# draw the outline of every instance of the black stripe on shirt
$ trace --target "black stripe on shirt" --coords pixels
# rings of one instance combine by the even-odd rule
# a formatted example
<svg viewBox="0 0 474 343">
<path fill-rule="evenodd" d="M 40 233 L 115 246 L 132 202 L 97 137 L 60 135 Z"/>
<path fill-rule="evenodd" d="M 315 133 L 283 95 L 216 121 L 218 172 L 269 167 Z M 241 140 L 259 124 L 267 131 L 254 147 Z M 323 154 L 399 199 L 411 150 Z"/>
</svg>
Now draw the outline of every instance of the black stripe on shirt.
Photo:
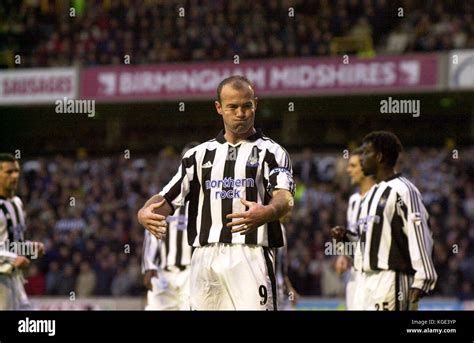
<svg viewBox="0 0 474 343">
<path fill-rule="evenodd" d="M 198 179 L 197 175 L 197 167 L 194 163 L 194 177 L 190 184 L 190 193 L 186 196 L 185 203 L 188 207 L 188 215 L 187 236 L 189 245 L 193 245 L 194 242 L 197 235 L 197 217 L 199 209 L 199 195 L 201 186 Z"/>
<path fill-rule="evenodd" d="M 376 185 L 372 193 L 371 197 L 368 202 L 367 210 L 366 214 L 365 221 L 363 224 L 363 228 L 360 241 L 361 241 L 361 247 L 365 248 L 362 252 L 362 271 L 363 269 L 365 252 L 366 246 L 365 247 L 366 239 L 366 234 L 368 227 L 368 222 L 367 222 L 370 211 L 371 204 L 376 192 L 378 188 Z M 360 211 L 362 207 L 362 203 L 360 206 L 359 213 L 360 216 Z"/>
<path fill-rule="evenodd" d="M 219 242 L 226 243 L 232 243 L 232 237 L 231 228 L 225 225 L 230 221 L 225 217 L 229 214 L 233 213 L 233 198 L 224 197 L 221 201 L 221 208 L 222 228 L 220 234 Z M 229 145 L 227 152 L 227 157 L 225 162 L 224 169 L 223 179 L 234 179 L 235 171 L 235 167 L 236 161 L 239 151 L 240 146 L 233 146 Z M 225 187 L 223 183 L 222 192 L 232 191 L 234 190 L 234 186 Z"/>
<path fill-rule="evenodd" d="M 13 227 L 13 223 L 11 217 L 10 211 L 9 211 L 4 203 L 1 203 L 0 206 L 0 210 L 3 212 L 6 219 L 7 224 L 8 240 L 11 242 L 15 241 L 14 240 Z"/>
<path fill-rule="evenodd" d="M 282 231 L 280 222 L 278 221 L 279 220 L 267 223 L 268 243 L 268 247 L 280 247 L 284 245 Z M 274 154 L 267 150 L 263 160 L 268 164 L 269 173 L 274 168 L 279 167 Z M 271 201 L 271 197 L 267 190 L 268 190 L 268 185 L 269 181 L 263 176 L 263 181 L 265 189 L 264 205 L 268 205 Z"/>
<path fill-rule="evenodd" d="M 183 158 L 181 162 L 181 175 L 179 179 L 173 185 L 164 196 L 164 197 L 172 209 L 173 214 L 176 210 L 172 202 L 180 193 L 181 192 L 182 184 L 183 180 L 186 175 L 186 169 L 192 166 L 195 161 L 195 153 L 187 158 Z"/>
<path fill-rule="evenodd" d="M 217 150 L 213 150 L 207 150 L 200 166 L 202 175 L 201 180 L 201 185 L 204 196 L 201 213 L 201 227 L 199 235 L 199 242 L 200 246 L 205 246 L 208 242 L 212 221 L 210 199 L 211 190 L 206 188 L 206 181 L 210 180 L 213 167 L 203 168 L 204 165 L 209 162 L 213 164 Z"/>
<path fill-rule="evenodd" d="M 165 237 L 164 243 L 165 243 L 165 260 L 164 262 L 166 267 L 168 264 L 168 256 L 170 249 L 170 233 L 168 232 Z"/>
<path fill-rule="evenodd" d="M 384 191 L 379 199 L 376 210 L 375 215 L 375 219 L 374 223 L 372 227 L 372 234 L 370 244 L 369 258 L 370 268 L 373 270 L 378 270 L 378 254 L 380 246 L 381 239 L 384 220 L 384 210 L 388 200 L 388 198 L 392 188 L 388 186 Z"/>
<path fill-rule="evenodd" d="M 10 203 L 11 203 L 15 213 L 17 225 L 23 225 L 22 220 L 21 222 L 20 210 L 15 202 L 15 201 L 12 200 Z M 23 237 L 19 238 L 23 241 Z M 23 235 L 23 232 L 19 233 L 22 235 Z"/>
<path fill-rule="evenodd" d="M 399 295 L 400 287 L 400 274 L 397 270 L 395 273 L 395 311 L 400 311 L 401 306 L 400 305 Z"/>
<path fill-rule="evenodd" d="M 178 228 L 177 233 L 176 245 L 177 245 L 175 264 L 175 265 L 179 267 L 182 266 L 182 256 L 183 236 L 183 230 L 180 228 L 184 227 L 183 223 L 179 222 L 184 219 L 185 219 L 186 212 L 186 208 L 187 207 L 183 206 L 179 209 L 177 228 Z"/>
<path fill-rule="evenodd" d="M 410 254 L 409 249 L 408 238 L 403 231 L 404 223 L 401 216 L 395 211 L 390 224 L 392 241 L 391 244 L 388 259 L 388 264 L 392 270 L 402 271 L 408 274 L 412 274 L 415 272 L 411 264 Z"/>
<path fill-rule="evenodd" d="M 246 194 L 246 200 L 253 202 L 258 202 L 258 189 L 256 184 L 255 187 L 249 187 L 247 186 L 245 190 Z M 247 179 L 251 178 L 257 181 L 257 177 L 258 165 L 254 165 L 250 163 L 248 158 L 246 166 L 246 177 Z M 257 244 L 257 238 L 258 230 L 255 230 L 245 236 L 245 244 Z M 262 150 L 255 146 L 252 149 L 250 157 L 255 160 L 259 161 L 259 157 Z"/>
</svg>

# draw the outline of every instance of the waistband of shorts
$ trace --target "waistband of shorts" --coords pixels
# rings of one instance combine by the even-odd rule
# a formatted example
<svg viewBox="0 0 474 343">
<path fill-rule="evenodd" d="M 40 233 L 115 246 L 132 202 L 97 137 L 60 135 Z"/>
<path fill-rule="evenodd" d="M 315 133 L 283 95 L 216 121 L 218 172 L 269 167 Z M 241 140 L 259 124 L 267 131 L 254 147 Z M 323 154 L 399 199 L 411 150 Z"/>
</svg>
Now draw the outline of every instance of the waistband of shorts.
<svg viewBox="0 0 474 343">
<path fill-rule="evenodd" d="M 174 266 L 168 266 L 164 268 L 165 271 L 170 272 L 180 272 L 185 270 L 190 266 L 188 265 L 176 265 Z"/>
</svg>

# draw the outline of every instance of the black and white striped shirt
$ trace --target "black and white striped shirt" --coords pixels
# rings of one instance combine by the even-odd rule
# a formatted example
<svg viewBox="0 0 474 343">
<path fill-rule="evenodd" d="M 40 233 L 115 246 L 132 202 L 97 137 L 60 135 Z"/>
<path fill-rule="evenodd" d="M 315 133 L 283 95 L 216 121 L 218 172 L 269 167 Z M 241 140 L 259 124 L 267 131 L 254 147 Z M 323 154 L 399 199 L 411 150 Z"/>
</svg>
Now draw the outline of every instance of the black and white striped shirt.
<svg viewBox="0 0 474 343">
<path fill-rule="evenodd" d="M 437 278 L 432 259 L 433 241 L 431 231 L 428 224 L 429 215 L 422 201 L 421 195 L 417 188 L 407 179 L 398 173 L 392 177 L 373 186 L 362 200 L 358 219 L 360 238 L 360 244 L 356 250 L 356 264 L 359 260 L 362 265 L 356 266 L 366 272 L 381 270 L 392 270 L 414 275 L 414 283 L 410 286 L 427 292 L 434 288 Z"/>
<path fill-rule="evenodd" d="M 232 234 L 230 228 L 226 227 L 228 221 L 226 214 L 246 211 L 245 206 L 240 202 L 240 198 L 266 205 L 270 202 L 272 191 L 276 189 L 286 189 L 294 194 L 294 184 L 292 174 L 292 167 L 289 155 L 281 146 L 265 136 L 258 130 L 255 134 L 235 145 L 229 143 L 225 140 L 223 131 L 215 138 L 191 149 L 185 154 L 177 173 L 160 193 L 172 207 L 182 206 L 187 199 L 189 200 L 188 235 L 188 241 L 190 245 L 197 247 L 219 242 L 237 244 L 249 244 L 273 247 L 279 247 L 283 245 L 283 228 L 279 221 L 270 222 L 261 226 L 256 230 L 246 235 L 238 233 Z"/>
<path fill-rule="evenodd" d="M 353 240 L 352 237 L 358 237 L 357 218 L 362 197 L 360 193 L 356 192 L 357 193 L 352 194 L 350 198 L 349 197 L 346 219 L 347 223 L 347 227 L 350 240 Z"/>
<path fill-rule="evenodd" d="M 18 195 L 11 198 L 0 197 L 0 264 L 7 262 L 13 262 L 17 256 L 16 252 L 9 248 L 12 242 L 24 242 L 24 233 L 26 225 L 25 222 L 25 215 L 22 202 Z"/>
<path fill-rule="evenodd" d="M 349 198 L 347 211 L 346 216 L 347 226 L 347 230 L 346 237 L 348 241 L 352 243 L 355 249 L 351 249 L 350 254 L 354 259 L 361 257 L 353 253 L 358 248 L 357 245 L 360 244 L 360 238 L 357 224 L 360 206 L 363 197 L 358 191 Z M 355 270 L 359 270 L 356 268 L 361 265 L 360 260 L 359 263 L 354 261 L 353 266 Z"/>
<path fill-rule="evenodd" d="M 188 245 L 186 236 L 187 230 L 187 208 L 183 206 L 177 209 L 173 215 L 167 218 L 168 225 L 166 238 L 160 241 L 147 230 L 145 230 L 143 254 L 142 269 L 143 274 L 147 270 L 170 270 L 174 268 L 183 269 L 191 263 L 192 247 Z"/>
</svg>

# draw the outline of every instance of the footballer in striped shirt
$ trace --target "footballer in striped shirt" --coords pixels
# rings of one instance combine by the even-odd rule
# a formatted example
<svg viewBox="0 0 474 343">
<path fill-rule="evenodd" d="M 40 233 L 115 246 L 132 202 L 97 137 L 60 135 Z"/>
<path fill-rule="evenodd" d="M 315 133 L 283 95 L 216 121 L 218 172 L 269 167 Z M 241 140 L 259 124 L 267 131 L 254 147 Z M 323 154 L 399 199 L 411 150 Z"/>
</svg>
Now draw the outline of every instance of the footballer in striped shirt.
<svg viewBox="0 0 474 343">
<path fill-rule="evenodd" d="M 191 260 L 191 308 L 198 310 L 218 310 L 222 309 L 253 310 L 277 309 L 274 248 L 284 246 L 284 231 L 280 218 L 290 211 L 293 205 L 294 184 L 290 157 L 286 150 L 254 127 L 257 99 L 252 83 L 244 76 L 232 76 L 222 80 L 217 89 L 216 110 L 223 120 L 224 128 L 216 137 L 188 151 L 184 156 L 177 173 L 158 195 L 152 196 L 138 213 L 138 221 L 160 239 L 166 235 L 166 217 L 173 213 L 174 209 L 189 201 L 187 234 L 189 244 L 196 248 Z"/>
</svg>

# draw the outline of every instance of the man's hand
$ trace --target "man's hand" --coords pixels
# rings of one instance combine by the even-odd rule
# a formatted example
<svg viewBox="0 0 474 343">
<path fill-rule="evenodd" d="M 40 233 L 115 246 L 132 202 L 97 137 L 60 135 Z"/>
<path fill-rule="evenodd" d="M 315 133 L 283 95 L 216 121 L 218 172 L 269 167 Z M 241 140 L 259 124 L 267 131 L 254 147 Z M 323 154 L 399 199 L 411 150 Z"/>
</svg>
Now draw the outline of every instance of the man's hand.
<svg viewBox="0 0 474 343">
<path fill-rule="evenodd" d="M 45 252 L 45 248 L 43 243 L 41 242 L 33 242 L 34 248 L 37 253 L 38 258 L 39 257 L 43 256 Z"/>
<path fill-rule="evenodd" d="M 253 231 L 262 225 L 270 221 L 274 217 L 276 210 L 270 205 L 265 206 L 257 203 L 245 200 L 241 198 L 240 200 L 248 209 L 247 211 L 239 213 L 233 213 L 226 216 L 227 219 L 237 219 L 239 220 L 232 221 L 227 224 L 227 227 L 232 227 L 231 232 L 234 233 L 240 232 L 243 236 Z"/>
<path fill-rule="evenodd" d="M 157 203 L 152 204 L 139 210 L 137 215 L 139 223 L 143 226 L 152 234 L 159 239 L 165 238 L 167 229 L 166 231 L 167 226 L 166 217 L 157 213 L 153 212 L 165 204 L 166 200 L 164 199 Z"/>
<path fill-rule="evenodd" d="M 13 266 L 16 268 L 23 269 L 29 266 L 30 262 L 30 261 L 27 257 L 23 256 L 17 256 L 14 262 L 13 261 Z"/>
<path fill-rule="evenodd" d="M 350 266 L 350 262 L 347 256 L 337 256 L 334 266 L 336 273 L 340 274 L 348 270 Z"/>
<path fill-rule="evenodd" d="M 290 301 L 293 307 L 297 305 L 299 301 L 300 296 L 294 288 L 288 276 L 285 276 L 284 281 L 284 288 L 286 295 L 288 295 Z"/>
<path fill-rule="evenodd" d="M 409 291 L 408 297 L 410 302 L 413 303 L 417 303 L 425 294 L 421 289 L 415 288 L 410 288 Z"/>
<path fill-rule="evenodd" d="M 340 226 L 336 226 L 332 228 L 331 231 L 332 238 L 336 240 L 337 242 L 342 241 L 345 237 L 347 230 L 344 228 Z"/>
<path fill-rule="evenodd" d="M 157 271 L 155 270 L 147 270 L 144 275 L 143 281 L 144 285 L 147 289 L 151 291 L 152 289 L 152 285 L 151 280 L 152 278 L 157 276 Z"/>
</svg>

